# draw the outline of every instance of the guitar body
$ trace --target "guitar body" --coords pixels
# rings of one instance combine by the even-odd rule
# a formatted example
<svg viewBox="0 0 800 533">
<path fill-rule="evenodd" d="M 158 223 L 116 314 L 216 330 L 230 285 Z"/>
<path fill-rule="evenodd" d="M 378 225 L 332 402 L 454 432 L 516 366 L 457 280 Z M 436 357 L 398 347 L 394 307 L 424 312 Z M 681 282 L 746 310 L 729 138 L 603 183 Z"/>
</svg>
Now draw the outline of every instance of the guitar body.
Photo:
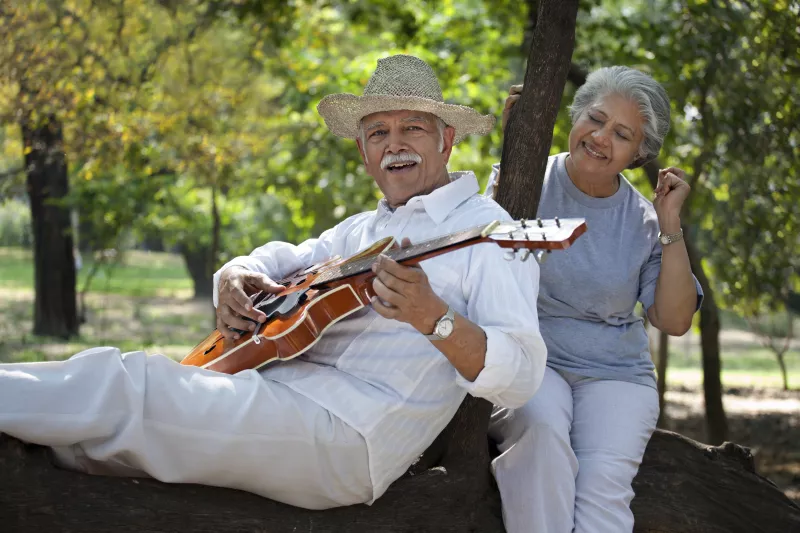
<svg viewBox="0 0 800 533">
<path fill-rule="evenodd" d="M 395 246 L 393 239 L 387 238 L 376 243 L 356 255 L 345 260 L 336 258 L 300 271 L 278 282 L 286 287 L 282 292 L 273 295 L 260 292 L 251 296 L 255 306 L 269 316 L 264 324 L 258 325 L 255 332 L 240 332 L 240 338 L 231 342 L 226 340 L 216 329 L 182 360 L 181 364 L 232 374 L 248 369 L 256 369 L 276 360 L 288 360 L 300 355 L 313 346 L 326 330 L 339 321 L 369 305 L 373 295 L 370 273 L 363 273 L 329 288 L 321 289 L 310 288 L 317 279 L 329 269 L 347 264 L 369 256 L 374 256 Z"/>
</svg>

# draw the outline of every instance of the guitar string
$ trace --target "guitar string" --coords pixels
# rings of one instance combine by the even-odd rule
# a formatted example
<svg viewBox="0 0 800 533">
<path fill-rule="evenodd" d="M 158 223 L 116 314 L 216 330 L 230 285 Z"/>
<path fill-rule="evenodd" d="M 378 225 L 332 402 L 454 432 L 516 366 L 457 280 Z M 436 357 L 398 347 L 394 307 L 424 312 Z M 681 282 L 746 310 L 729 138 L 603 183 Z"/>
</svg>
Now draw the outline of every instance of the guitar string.
<svg viewBox="0 0 800 533">
<path fill-rule="evenodd" d="M 482 225 L 459 232 L 439 237 L 404 248 L 392 249 L 382 252 L 398 262 L 435 250 L 462 243 L 480 236 L 486 225 Z M 331 268 L 314 281 L 313 287 L 355 275 L 369 270 L 378 254 L 375 254 Z"/>
</svg>

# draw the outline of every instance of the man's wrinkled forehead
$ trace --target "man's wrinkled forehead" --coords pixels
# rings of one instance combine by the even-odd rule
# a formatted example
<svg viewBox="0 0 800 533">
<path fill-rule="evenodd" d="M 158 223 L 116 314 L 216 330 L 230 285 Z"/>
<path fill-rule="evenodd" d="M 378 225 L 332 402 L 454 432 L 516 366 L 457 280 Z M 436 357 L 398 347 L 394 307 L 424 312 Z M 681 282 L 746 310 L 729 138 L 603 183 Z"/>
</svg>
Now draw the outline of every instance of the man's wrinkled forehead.
<svg viewBox="0 0 800 533">
<path fill-rule="evenodd" d="M 428 123 L 432 123 L 436 120 L 434 115 L 426 112 L 405 110 L 399 110 L 397 111 L 383 112 L 373 113 L 366 116 L 362 119 L 365 131 L 369 131 L 378 127 L 385 126 L 389 120 L 399 117 L 399 123 L 411 123 L 415 122 Z"/>
</svg>

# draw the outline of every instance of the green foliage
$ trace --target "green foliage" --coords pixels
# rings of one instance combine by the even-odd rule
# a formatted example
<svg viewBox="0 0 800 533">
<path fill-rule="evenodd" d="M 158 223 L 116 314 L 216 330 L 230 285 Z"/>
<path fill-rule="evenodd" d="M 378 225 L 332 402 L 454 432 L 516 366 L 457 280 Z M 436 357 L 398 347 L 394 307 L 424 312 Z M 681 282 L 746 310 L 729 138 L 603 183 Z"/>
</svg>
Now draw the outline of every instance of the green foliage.
<svg viewBox="0 0 800 533">
<path fill-rule="evenodd" d="M 511 80 L 508 71 L 521 65 L 520 46 L 526 16 L 514 2 L 391 0 L 369 3 L 350 1 L 299 1 L 266 11 L 259 1 L 173 2 L 138 0 L 111 3 L 83 0 L 51 11 L 43 1 L 11 5 L 3 22 L 7 34 L 21 37 L 3 52 L 15 64 L 0 73 L 0 86 L 9 97 L 0 104 L 9 118 L 20 112 L 56 117 L 65 124 L 73 192 L 68 202 L 80 209 L 82 236 L 95 249 L 118 246 L 122 235 L 161 235 L 168 245 L 209 247 L 212 240 L 211 190 L 217 190 L 217 205 L 222 229 L 216 264 L 274 238 L 298 241 L 326 229 L 347 216 L 373 207 L 380 194 L 364 171 L 354 142 L 331 136 L 315 109 L 323 95 L 334 92 L 361 92 L 379 57 L 402 52 L 420 55 L 437 69 L 447 99 L 498 115 L 503 100 L 498 96 Z M 474 169 L 484 180 L 493 159 L 499 158 L 499 135 L 467 141 L 457 148 L 451 167 Z M 36 83 L 37 91 L 22 91 L 22 72 Z M 486 65 L 506 66 L 487 70 Z"/>
<path fill-rule="evenodd" d="M 18 200 L 10 199 L 0 201 L 0 246 L 21 246 L 29 249 L 33 243 L 30 209 L 26 203 Z"/>
<path fill-rule="evenodd" d="M 665 86 L 673 102 L 673 128 L 662 151 L 661 164 L 679 166 L 687 170 L 693 190 L 683 215 L 693 224 L 721 303 L 749 316 L 782 307 L 788 290 L 800 284 L 800 160 L 798 156 L 800 112 L 794 104 L 800 97 L 800 31 L 798 27 L 799 1 L 718 2 L 650 0 L 646 1 L 610 2 L 581 15 L 575 60 L 588 69 L 611 64 L 625 64 L 648 71 Z"/>
</svg>

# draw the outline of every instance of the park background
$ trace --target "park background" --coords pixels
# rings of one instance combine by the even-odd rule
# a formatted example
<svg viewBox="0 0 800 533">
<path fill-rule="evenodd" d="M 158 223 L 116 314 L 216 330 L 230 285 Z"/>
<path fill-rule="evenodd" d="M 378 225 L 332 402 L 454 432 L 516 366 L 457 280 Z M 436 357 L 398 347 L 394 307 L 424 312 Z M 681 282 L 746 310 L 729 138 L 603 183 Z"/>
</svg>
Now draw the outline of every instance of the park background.
<svg viewBox="0 0 800 533">
<path fill-rule="evenodd" d="M 105 345 L 181 357 L 213 329 L 210 276 L 224 262 L 272 239 L 298 242 L 355 213 L 373 208 L 381 195 L 363 169 L 354 143 L 329 134 L 314 107 L 324 95 L 340 91 L 360 94 L 379 57 L 406 52 L 427 60 L 439 75 L 445 98 L 499 116 L 508 86 L 524 76 L 537 2 L 460 0 L 348 0 L 269 2 L 249 0 L 3 0 L 0 5 L 0 356 L 1 362 L 61 359 L 92 346 Z M 641 68 L 662 83 L 670 94 L 674 121 L 658 162 L 685 168 L 693 191 L 682 214 L 712 290 L 705 300 L 711 317 L 680 339 L 651 333 L 653 354 L 665 379 L 663 427 L 709 443 L 727 439 L 752 448 L 760 471 L 800 503 L 800 342 L 796 339 L 800 309 L 800 147 L 800 2 L 794 1 L 581 1 L 570 70 L 553 136 L 551 154 L 565 150 L 570 125 L 566 109 L 579 82 L 595 67 L 620 64 Z M 502 151 L 499 127 L 488 137 L 468 139 L 455 148 L 450 170 L 474 169 L 483 184 Z M 705 419 L 702 332 L 719 340 L 720 373 L 724 423 Z M 625 173 L 646 197 L 653 193 L 643 170 Z"/>
</svg>

